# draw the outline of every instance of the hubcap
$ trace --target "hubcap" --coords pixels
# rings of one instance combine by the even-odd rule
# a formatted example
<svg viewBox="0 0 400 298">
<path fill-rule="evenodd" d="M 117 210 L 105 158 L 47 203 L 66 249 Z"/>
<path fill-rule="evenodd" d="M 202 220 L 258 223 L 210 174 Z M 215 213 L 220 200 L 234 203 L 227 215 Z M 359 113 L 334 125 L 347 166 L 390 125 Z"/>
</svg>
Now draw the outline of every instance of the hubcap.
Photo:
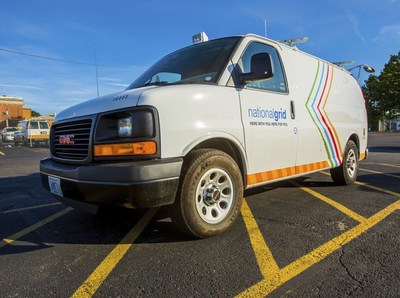
<svg viewBox="0 0 400 298">
<path fill-rule="evenodd" d="M 230 175 L 222 169 L 211 169 L 204 173 L 199 182 L 196 191 L 196 208 L 199 215 L 204 221 L 210 224 L 217 224 L 223 221 L 229 213 L 232 207 L 234 196 L 234 186 Z"/>
<path fill-rule="evenodd" d="M 347 157 L 347 160 L 346 164 L 347 168 L 347 172 L 350 177 L 354 177 L 357 171 L 357 156 L 354 150 L 350 150 Z"/>
</svg>

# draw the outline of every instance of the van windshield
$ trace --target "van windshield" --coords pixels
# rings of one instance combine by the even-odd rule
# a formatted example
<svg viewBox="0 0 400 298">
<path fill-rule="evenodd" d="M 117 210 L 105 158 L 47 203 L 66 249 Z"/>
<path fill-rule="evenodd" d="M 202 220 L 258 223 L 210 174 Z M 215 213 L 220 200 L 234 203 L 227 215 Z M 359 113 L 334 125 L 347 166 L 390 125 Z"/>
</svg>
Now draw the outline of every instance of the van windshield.
<svg viewBox="0 0 400 298">
<path fill-rule="evenodd" d="M 153 85 L 158 86 L 172 84 L 188 84 L 197 83 L 216 84 L 223 69 L 226 65 L 236 45 L 241 38 L 239 37 L 229 37 L 209 41 L 193 45 L 174 52 L 164 57 L 146 71 L 127 88 L 127 90 Z"/>
</svg>

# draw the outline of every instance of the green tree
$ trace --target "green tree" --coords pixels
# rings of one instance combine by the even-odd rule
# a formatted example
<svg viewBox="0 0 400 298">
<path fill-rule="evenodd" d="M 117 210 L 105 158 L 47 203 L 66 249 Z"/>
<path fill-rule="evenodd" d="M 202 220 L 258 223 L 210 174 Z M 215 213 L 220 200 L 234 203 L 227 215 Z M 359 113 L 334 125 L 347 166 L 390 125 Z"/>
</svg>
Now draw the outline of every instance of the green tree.
<svg viewBox="0 0 400 298">
<path fill-rule="evenodd" d="M 365 81 L 365 84 L 362 88 L 366 99 L 369 119 L 372 122 L 379 120 L 397 118 L 400 114 L 400 52 L 396 55 L 391 55 L 389 61 L 385 65 L 383 70 L 378 76 L 372 75 Z"/>
<path fill-rule="evenodd" d="M 362 88 L 366 102 L 369 122 L 371 123 L 376 122 L 384 118 L 384 113 L 380 104 L 379 98 L 381 98 L 378 90 L 379 82 L 378 76 L 372 75 L 365 81 L 365 85 Z"/>
<path fill-rule="evenodd" d="M 41 116 L 41 114 L 34 110 L 32 110 L 31 113 L 32 117 L 37 117 Z"/>
</svg>

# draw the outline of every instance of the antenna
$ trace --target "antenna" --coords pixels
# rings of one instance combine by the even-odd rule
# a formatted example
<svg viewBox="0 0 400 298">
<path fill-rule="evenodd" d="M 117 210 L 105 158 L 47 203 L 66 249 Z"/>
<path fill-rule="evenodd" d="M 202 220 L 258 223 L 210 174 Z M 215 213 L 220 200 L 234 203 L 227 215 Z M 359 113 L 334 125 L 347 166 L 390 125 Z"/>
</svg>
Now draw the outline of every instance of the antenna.
<svg viewBox="0 0 400 298">
<path fill-rule="evenodd" d="M 99 90 L 98 75 L 97 57 L 96 47 L 96 43 L 94 43 L 94 53 L 95 63 L 96 77 L 97 93 L 97 97 L 99 97 Z"/>
<path fill-rule="evenodd" d="M 265 19 L 264 22 L 265 36 L 266 39 L 267 37 L 267 19 Z"/>
<path fill-rule="evenodd" d="M 202 32 L 198 33 L 192 36 L 192 43 L 195 44 L 208 41 L 209 39 L 209 38 L 206 34 L 205 32 Z"/>
</svg>

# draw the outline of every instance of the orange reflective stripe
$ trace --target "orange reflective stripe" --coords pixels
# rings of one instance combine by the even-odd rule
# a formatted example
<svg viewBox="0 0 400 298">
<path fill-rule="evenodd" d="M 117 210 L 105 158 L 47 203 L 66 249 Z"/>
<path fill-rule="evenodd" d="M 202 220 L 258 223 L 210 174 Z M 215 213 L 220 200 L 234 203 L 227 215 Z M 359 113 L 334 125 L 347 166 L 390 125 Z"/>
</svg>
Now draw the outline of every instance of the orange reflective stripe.
<svg viewBox="0 0 400 298">
<path fill-rule="evenodd" d="M 33 135 L 29 136 L 29 138 L 34 139 L 48 139 L 49 137 L 49 135 L 45 134 L 41 135 Z"/>
<path fill-rule="evenodd" d="M 320 161 L 322 162 L 317 162 L 298 166 L 279 169 L 251 174 L 247 176 L 247 185 L 251 185 L 264 182 L 292 176 L 329 168 L 328 161 Z"/>
</svg>

